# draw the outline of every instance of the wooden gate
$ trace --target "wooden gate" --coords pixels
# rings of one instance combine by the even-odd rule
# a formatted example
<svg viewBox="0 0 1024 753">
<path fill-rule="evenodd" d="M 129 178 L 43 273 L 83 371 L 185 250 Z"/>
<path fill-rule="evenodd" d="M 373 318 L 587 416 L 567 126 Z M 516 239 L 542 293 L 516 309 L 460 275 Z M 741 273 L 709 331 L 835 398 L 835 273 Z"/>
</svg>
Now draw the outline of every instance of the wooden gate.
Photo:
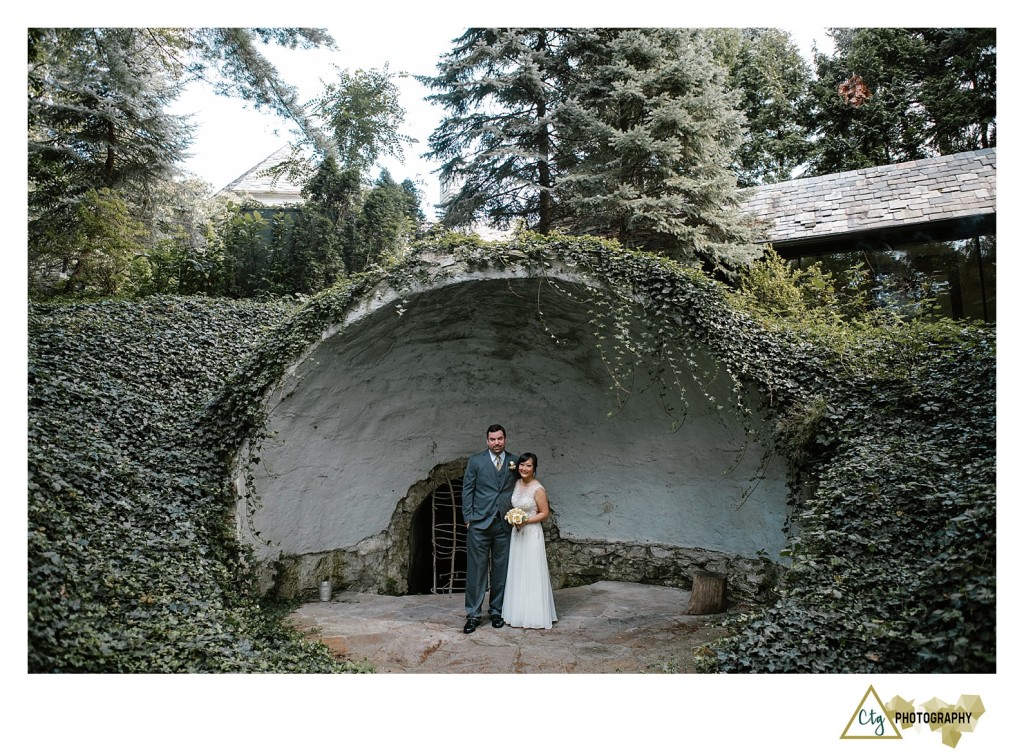
<svg viewBox="0 0 1024 753">
<path fill-rule="evenodd" d="M 462 512 L 462 477 L 450 478 L 446 476 L 431 495 L 430 502 L 433 575 L 431 592 L 437 594 L 464 593 L 466 584 L 466 530 Z"/>
</svg>

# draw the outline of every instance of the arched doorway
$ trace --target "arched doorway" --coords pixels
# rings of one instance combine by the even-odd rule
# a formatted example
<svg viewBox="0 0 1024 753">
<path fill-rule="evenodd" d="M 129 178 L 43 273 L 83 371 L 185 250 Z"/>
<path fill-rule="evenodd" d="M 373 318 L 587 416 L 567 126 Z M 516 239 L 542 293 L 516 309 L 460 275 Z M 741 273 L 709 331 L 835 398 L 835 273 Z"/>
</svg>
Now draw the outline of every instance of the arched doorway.
<svg viewBox="0 0 1024 753">
<path fill-rule="evenodd" d="M 408 594 L 460 593 L 465 591 L 466 568 L 466 531 L 462 511 L 462 477 L 444 473 L 435 486 L 415 511 L 411 523 L 409 535 L 410 564 L 408 586 Z"/>
</svg>

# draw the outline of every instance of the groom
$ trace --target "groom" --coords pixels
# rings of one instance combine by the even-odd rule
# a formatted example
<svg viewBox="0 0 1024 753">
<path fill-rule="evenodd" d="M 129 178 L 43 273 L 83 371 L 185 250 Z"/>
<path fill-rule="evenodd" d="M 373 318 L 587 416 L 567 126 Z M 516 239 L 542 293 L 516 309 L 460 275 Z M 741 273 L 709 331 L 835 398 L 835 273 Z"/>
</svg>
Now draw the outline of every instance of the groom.
<svg viewBox="0 0 1024 753">
<path fill-rule="evenodd" d="M 489 615 L 492 627 L 501 629 L 505 624 L 501 616 L 512 526 L 503 518 L 511 506 L 511 495 L 517 476 L 514 469 L 516 456 L 505 450 L 505 431 L 502 426 L 495 424 L 488 427 L 486 437 L 488 449 L 469 458 L 463 480 L 462 491 L 462 508 L 467 527 L 467 572 L 465 602 L 467 618 L 463 631 L 468 634 L 475 631 L 480 622 L 484 593 L 487 589 L 488 561 L 490 559 L 490 584 Z"/>
</svg>

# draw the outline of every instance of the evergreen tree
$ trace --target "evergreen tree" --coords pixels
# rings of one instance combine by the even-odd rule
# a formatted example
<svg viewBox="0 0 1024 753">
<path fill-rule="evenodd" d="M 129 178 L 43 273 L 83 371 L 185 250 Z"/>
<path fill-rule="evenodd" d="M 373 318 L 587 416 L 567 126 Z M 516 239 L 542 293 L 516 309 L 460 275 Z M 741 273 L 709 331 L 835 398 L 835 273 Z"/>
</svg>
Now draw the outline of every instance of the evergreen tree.
<svg viewBox="0 0 1024 753">
<path fill-rule="evenodd" d="M 280 294 L 312 294 L 326 288 L 345 274 L 342 238 L 336 231 L 330 218 L 315 207 L 303 207 L 293 212 L 276 212 L 272 222 L 273 237 L 269 263 L 271 268 L 272 292 Z"/>
<path fill-rule="evenodd" d="M 740 186 L 750 186 L 793 179 L 795 170 L 805 163 L 811 147 L 801 116 L 811 80 L 811 70 L 787 31 L 769 28 L 717 29 L 708 31 L 716 60 L 727 69 L 727 86 L 739 92 L 739 105 L 746 118 L 746 129 L 736 153 L 735 169 Z"/>
<path fill-rule="evenodd" d="M 836 48 L 835 56 L 815 55 L 817 74 L 812 90 L 812 121 L 816 137 L 811 169 L 813 174 L 825 174 L 916 159 L 935 155 L 926 146 L 927 116 L 920 104 L 920 88 L 925 60 L 926 48 L 920 36 L 906 29 L 834 29 L 829 31 Z M 870 94 L 862 101 L 851 101 L 840 94 L 840 87 L 856 76 L 865 83 Z"/>
<path fill-rule="evenodd" d="M 736 108 L 736 97 L 725 87 L 725 71 L 714 62 L 706 37 L 696 29 L 602 29 L 580 38 L 575 51 L 578 81 L 559 113 L 562 176 L 559 192 L 567 222 L 573 230 L 610 235 L 631 246 L 655 250 L 683 260 L 699 260 L 716 273 L 728 275 L 730 267 L 747 262 L 755 253 L 748 243 L 752 233 L 736 210 L 739 196 L 730 164 L 742 134 L 742 115 Z"/>
<path fill-rule="evenodd" d="M 383 155 L 402 158 L 402 146 L 413 141 L 399 130 L 406 111 L 398 104 L 398 91 L 393 75 L 387 70 L 339 71 L 338 80 L 325 86 L 323 94 L 311 103 L 311 111 L 325 137 L 325 150 L 319 154 L 308 138 L 295 146 L 292 158 L 278 166 L 277 171 L 300 177 L 309 171 L 311 162 L 321 157 L 303 187 L 305 201 L 288 232 L 282 232 L 280 244 L 274 260 L 275 278 L 284 291 L 310 293 L 328 286 L 341 277 L 364 269 L 388 253 L 394 253 L 417 226 L 402 213 L 410 198 L 385 172 L 376 187 L 368 188 L 365 173 Z M 396 230 L 396 216 L 402 216 L 402 231 Z"/>
<path fill-rule="evenodd" d="M 28 133 L 29 203 L 29 249 L 34 256 L 52 254 L 56 239 L 75 232 L 74 227 L 82 216 L 76 209 L 85 196 L 100 189 L 117 190 L 122 198 L 135 197 L 135 208 L 141 207 L 152 184 L 171 175 L 176 161 L 183 158 L 190 139 L 184 118 L 165 114 L 164 109 L 179 93 L 179 85 L 162 71 L 148 66 L 149 53 L 141 36 L 129 29 L 30 29 Z M 65 274 L 75 260 L 64 259 Z"/>
<path fill-rule="evenodd" d="M 330 285 L 342 277 L 358 268 L 358 255 L 356 251 L 356 225 L 362 201 L 361 172 L 356 165 L 341 169 L 332 156 L 328 156 L 321 163 L 316 172 L 303 188 L 302 193 L 306 201 L 297 220 L 291 260 L 290 292 L 314 292 Z M 302 270 L 303 265 L 313 263 L 315 270 Z"/>
<path fill-rule="evenodd" d="M 359 269 L 364 269 L 388 257 L 395 258 L 415 234 L 415 217 L 409 213 L 408 195 L 391 177 L 387 170 L 382 171 L 376 184 L 365 196 L 357 227 L 359 245 L 357 253 Z"/>
<path fill-rule="evenodd" d="M 994 29 L 941 29 L 873 28 L 868 29 L 831 29 L 829 33 L 835 44 L 835 55 L 815 55 L 816 79 L 812 89 L 807 120 L 815 138 L 811 165 L 812 175 L 901 162 L 995 145 L 995 73 L 996 53 Z M 853 82 L 860 96 L 851 99 L 840 94 Z"/>
<path fill-rule="evenodd" d="M 430 137 L 430 156 L 441 161 L 440 177 L 447 194 L 441 204 L 443 224 L 467 227 L 483 217 L 499 228 L 521 219 L 542 234 L 550 231 L 555 215 L 555 168 L 558 144 L 553 116 L 564 91 L 567 68 L 562 52 L 566 39 L 576 32 L 555 29 L 473 28 L 454 41 L 454 49 L 441 58 L 436 76 L 418 78 L 436 92 L 427 98 L 442 105 L 449 113 Z"/>
<path fill-rule="evenodd" d="M 153 228 L 152 214 L 159 211 L 152 195 L 173 173 L 191 140 L 191 126 L 185 118 L 168 115 L 166 109 L 185 83 L 200 78 L 212 85 L 217 92 L 235 95 L 291 118 L 304 130 L 313 132 L 292 88 L 285 85 L 256 46 L 257 42 L 304 46 L 333 45 L 331 38 L 319 30 L 301 29 L 45 28 L 28 30 L 28 88 L 29 254 L 33 267 L 57 269 L 66 276 L 77 262 L 72 258 L 52 259 L 57 250 L 73 248 L 60 239 L 75 235 L 83 216 L 78 206 L 100 189 L 115 190 L 134 220 Z"/>
<path fill-rule="evenodd" d="M 422 196 L 420 191 L 413 181 L 407 178 L 403 180 L 400 185 L 403 195 L 406 214 L 414 220 L 415 226 L 415 235 L 418 237 L 426 223 L 426 217 L 422 209 Z"/>
<path fill-rule="evenodd" d="M 996 31 L 992 28 L 922 29 L 921 33 L 928 50 L 920 99 L 929 115 L 928 138 L 931 146 L 942 155 L 996 146 Z"/>
</svg>

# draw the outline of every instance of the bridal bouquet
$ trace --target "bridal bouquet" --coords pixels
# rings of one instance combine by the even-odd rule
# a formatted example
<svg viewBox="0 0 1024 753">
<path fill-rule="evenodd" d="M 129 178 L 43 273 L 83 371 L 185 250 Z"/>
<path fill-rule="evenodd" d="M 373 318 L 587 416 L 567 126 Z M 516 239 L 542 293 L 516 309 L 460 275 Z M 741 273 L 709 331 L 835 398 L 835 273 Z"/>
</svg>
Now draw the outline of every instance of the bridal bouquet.
<svg viewBox="0 0 1024 753">
<path fill-rule="evenodd" d="M 516 526 L 521 525 L 528 519 L 529 515 L 523 510 L 517 507 L 514 507 L 508 511 L 505 516 L 505 520 L 509 523 Z"/>
</svg>

